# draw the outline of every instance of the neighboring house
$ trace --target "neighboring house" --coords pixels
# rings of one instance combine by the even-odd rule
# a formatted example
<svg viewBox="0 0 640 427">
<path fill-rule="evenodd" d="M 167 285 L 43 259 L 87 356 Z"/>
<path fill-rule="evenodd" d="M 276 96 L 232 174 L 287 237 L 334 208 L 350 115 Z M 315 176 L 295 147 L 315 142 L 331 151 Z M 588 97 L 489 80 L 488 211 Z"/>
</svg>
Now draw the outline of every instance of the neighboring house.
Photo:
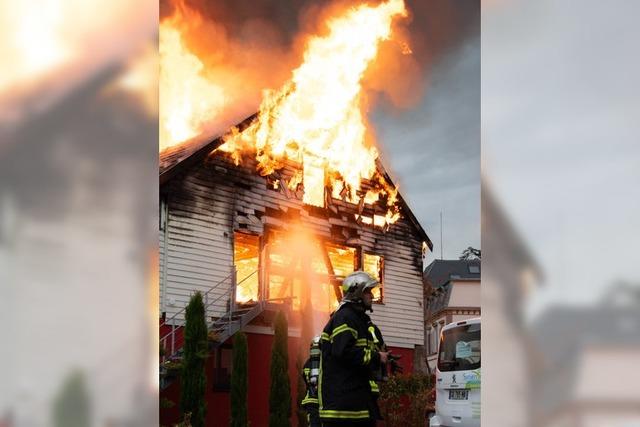
<svg viewBox="0 0 640 427">
<path fill-rule="evenodd" d="M 514 427 L 531 425 L 531 408 L 527 405 L 530 400 L 530 388 L 535 352 L 530 340 L 530 334 L 524 323 L 524 309 L 530 296 L 542 279 L 542 272 L 528 251 L 526 246 L 496 201 L 487 185 L 483 182 L 481 215 L 482 219 L 482 250 L 484 267 L 482 273 L 482 414 L 481 419 L 482 425 L 496 425 Z"/>
<path fill-rule="evenodd" d="M 640 292 L 624 286 L 611 288 L 608 298 L 592 306 L 555 306 L 544 312 L 534 326 L 535 340 L 543 355 L 533 378 L 534 424 L 538 426 L 565 426 L 569 427 L 590 426 L 625 426 L 640 425 L 640 394 L 638 390 L 640 375 L 638 364 L 640 355 Z"/>
<path fill-rule="evenodd" d="M 425 302 L 425 349 L 429 370 L 433 372 L 437 359 L 437 352 L 440 332 L 444 326 L 452 322 L 481 316 L 481 289 L 480 285 L 481 271 L 481 260 L 435 260 L 424 270 Z"/>
<path fill-rule="evenodd" d="M 229 425 L 229 381 L 233 333 L 241 329 L 247 333 L 249 346 L 249 418 L 252 426 L 265 426 L 268 420 L 269 364 L 273 336 L 272 321 L 277 310 L 285 310 L 289 320 L 290 378 L 294 397 L 297 380 L 295 357 L 300 348 L 308 348 L 308 342 L 301 342 L 300 310 L 308 298 L 313 304 L 313 332 L 318 334 L 340 298 L 339 286 L 343 277 L 355 270 L 362 269 L 379 278 L 382 289 L 376 296 L 372 317 L 381 330 L 392 351 L 401 355 L 405 372 L 412 372 L 415 353 L 421 354 L 424 337 L 422 274 L 422 251 L 427 247 L 432 250 L 432 243 L 402 198 L 398 195 L 401 217 L 396 223 L 384 225 L 377 220 L 385 212 L 381 204 L 351 203 L 333 198 L 330 191 L 325 191 L 325 207 L 310 206 L 302 202 L 302 186 L 291 189 L 286 185 L 301 167 L 291 163 L 284 169 L 265 177 L 257 173 L 254 159 L 237 165 L 227 155 L 213 151 L 223 142 L 220 138 L 209 142 L 195 143 L 163 151 L 160 156 L 160 284 L 161 340 L 169 359 L 178 358 L 182 340 L 183 310 L 194 291 L 204 293 L 213 350 L 207 364 L 208 381 L 207 390 L 208 413 L 207 426 Z M 164 378 L 160 396 L 179 403 L 179 382 Z M 161 410 L 161 424 L 172 424 L 178 421 L 178 408 Z M 393 186 L 388 176 L 378 163 L 378 171 Z M 238 125 L 243 128 L 252 118 Z"/>
</svg>

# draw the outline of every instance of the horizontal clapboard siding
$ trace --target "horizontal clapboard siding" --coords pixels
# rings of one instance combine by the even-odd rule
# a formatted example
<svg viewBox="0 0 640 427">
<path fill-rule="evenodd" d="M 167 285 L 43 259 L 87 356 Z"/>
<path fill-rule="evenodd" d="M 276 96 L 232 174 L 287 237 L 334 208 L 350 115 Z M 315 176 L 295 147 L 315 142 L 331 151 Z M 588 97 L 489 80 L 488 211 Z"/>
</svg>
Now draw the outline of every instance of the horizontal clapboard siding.
<svg viewBox="0 0 640 427">
<path fill-rule="evenodd" d="M 406 236 L 396 236 L 394 228 L 398 224 L 394 224 L 387 233 L 375 232 L 377 239 L 377 244 L 364 244 L 362 249 L 384 256 L 383 299 L 383 304 L 375 304 L 373 308 L 372 319 L 380 328 L 387 344 L 391 346 L 412 348 L 416 345 L 422 345 L 424 337 L 423 317 L 424 318 L 423 304 L 422 278 L 420 268 L 421 264 L 416 264 L 416 257 L 421 255 L 421 242 L 414 239 L 405 240 Z"/>
<path fill-rule="evenodd" d="M 335 227 L 341 227 L 358 235 L 350 239 L 348 244 L 360 246 L 363 251 L 384 256 L 384 303 L 375 305 L 372 317 L 381 329 L 389 346 L 410 348 L 423 344 L 424 333 L 423 326 L 421 251 L 422 242 L 413 224 L 403 217 L 385 232 L 370 225 L 358 225 L 355 221 L 357 206 L 340 201 L 334 203 L 340 213 L 326 218 L 303 205 L 300 193 L 286 189 L 274 190 L 271 182 L 255 173 L 255 164 L 236 166 L 221 157 L 216 156 L 191 168 L 168 183 L 163 190 L 167 195 L 169 209 L 166 242 L 161 242 L 161 252 L 165 258 L 160 264 L 166 263 L 166 275 L 161 278 L 166 284 L 163 295 L 165 303 L 173 300 L 174 306 L 164 305 L 168 317 L 186 305 L 191 294 L 196 290 L 205 292 L 211 288 L 209 299 L 220 298 L 213 308 L 216 313 L 225 311 L 229 298 L 230 280 L 223 280 L 231 271 L 233 260 L 232 240 L 234 229 L 263 235 L 266 227 L 285 227 L 291 223 L 289 215 L 297 216 L 303 226 L 322 239 L 333 242 L 332 232 Z M 294 172 L 288 167 L 280 172 L 285 179 Z M 371 207 L 366 207 L 370 215 L 373 211 Z"/>
<path fill-rule="evenodd" d="M 159 232 L 159 250 L 158 254 L 159 264 L 159 295 L 160 313 L 164 312 L 165 308 L 165 303 L 164 299 L 165 295 L 165 274 L 164 270 L 165 256 L 165 247 L 164 230 L 160 229 Z"/>
<path fill-rule="evenodd" d="M 231 275 L 233 261 L 232 242 L 232 232 L 234 192 L 229 186 L 218 183 L 210 179 L 211 174 L 201 165 L 191 169 L 186 175 L 172 182 L 167 198 L 168 207 L 167 240 L 164 244 L 166 256 L 165 299 L 165 309 L 168 320 L 179 312 L 188 304 L 191 295 L 197 291 L 206 294 L 207 316 L 219 316 L 226 312 L 231 294 Z M 184 311 L 176 316 L 177 323 L 182 323 Z"/>
</svg>

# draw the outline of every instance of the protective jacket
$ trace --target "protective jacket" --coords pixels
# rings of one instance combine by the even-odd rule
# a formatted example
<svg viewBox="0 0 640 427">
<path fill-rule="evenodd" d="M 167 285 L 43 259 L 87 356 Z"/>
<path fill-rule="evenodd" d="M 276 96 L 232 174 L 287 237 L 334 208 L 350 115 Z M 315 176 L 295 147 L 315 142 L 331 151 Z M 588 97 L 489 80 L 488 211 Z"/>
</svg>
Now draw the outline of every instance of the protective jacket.
<svg viewBox="0 0 640 427">
<path fill-rule="evenodd" d="M 372 370 L 379 369 L 380 359 L 378 352 L 373 351 L 374 345 L 372 336 L 368 329 L 371 320 L 364 310 L 351 303 L 345 303 L 333 314 L 325 327 L 321 336 L 321 369 L 319 383 L 319 408 L 320 418 L 324 421 L 366 421 L 376 418 L 370 380 Z"/>
<path fill-rule="evenodd" d="M 368 325 L 368 329 L 370 340 L 370 347 L 372 352 L 376 352 L 387 351 L 380 329 L 370 321 Z M 382 366 L 372 367 L 372 377 L 369 381 L 371 391 L 376 399 L 379 394 L 379 383 L 382 379 L 383 375 L 382 369 L 387 368 Z"/>
<path fill-rule="evenodd" d="M 320 427 L 321 425 L 318 412 L 318 404 L 317 383 L 314 384 L 312 380 L 312 360 L 310 357 L 303 366 L 303 371 L 302 375 L 306 386 L 307 391 L 305 396 L 300 405 L 307 411 L 307 419 L 309 427 Z"/>
</svg>

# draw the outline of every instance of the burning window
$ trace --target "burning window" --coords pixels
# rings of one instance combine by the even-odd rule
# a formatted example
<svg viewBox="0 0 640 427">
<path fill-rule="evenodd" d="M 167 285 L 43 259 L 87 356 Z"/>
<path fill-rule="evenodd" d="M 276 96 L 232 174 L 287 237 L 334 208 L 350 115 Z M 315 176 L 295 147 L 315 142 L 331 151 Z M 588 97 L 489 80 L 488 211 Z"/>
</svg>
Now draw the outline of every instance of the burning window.
<svg viewBox="0 0 640 427">
<path fill-rule="evenodd" d="M 266 298 L 274 302 L 285 301 L 290 298 L 294 310 L 299 310 L 306 298 L 310 298 L 314 309 L 328 312 L 335 309 L 339 301 L 334 285 L 355 269 L 358 251 L 354 248 L 321 242 L 313 236 L 301 230 L 289 232 L 270 231 L 267 247 L 268 257 Z"/>
<path fill-rule="evenodd" d="M 378 255 L 363 253 L 363 270 L 375 278 L 380 282 L 379 286 L 373 289 L 374 302 L 383 302 L 383 257 Z"/>
<path fill-rule="evenodd" d="M 333 270 L 334 274 L 338 280 L 341 280 L 356 269 L 356 249 L 349 247 L 337 245 L 327 244 L 326 248 Z"/>
<path fill-rule="evenodd" d="M 246 303 L 252 301 L 258 301 L 259 279 L 259 236 L 236 232 L 234 235 L 234 262 L 237 273 L 236 301 L 240 303 Z"/>
</svg>

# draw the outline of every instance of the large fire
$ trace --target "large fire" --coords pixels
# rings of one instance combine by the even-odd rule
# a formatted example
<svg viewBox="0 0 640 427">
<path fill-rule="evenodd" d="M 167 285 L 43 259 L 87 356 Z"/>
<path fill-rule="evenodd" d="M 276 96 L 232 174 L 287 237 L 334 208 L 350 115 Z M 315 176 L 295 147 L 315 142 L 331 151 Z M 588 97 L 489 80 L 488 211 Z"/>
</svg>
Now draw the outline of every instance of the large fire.
<svg viewBox="0 0 640 427">
<path fill-rule="evenodd" d="M 264 20 L 252 19 L 236 27 L 224 22 L 223 11 L 218 10 L 218 16 L 214 19 L 210 10 L 203 12 L 203 5 L 194 5 L 185 0 L 166 0 L 167 15 L 162 17 L 159 30 L 160 46 L 160 150 L 183 143 L 194 137 L 203 135 L 212 137 L 256 111 L 262 99 L 261 95 L 264 88 L 280 86 L 289 76 L 294 56 L 290 47 L 283 45 L 277 27 Z M 210 1 L 204 9 L 223 9 Z"/>
<path fill-rule="evenodd" d="M 257 119 L 243 131 L 234 128 L 225 138 L 225 142 L 218 150 L 229 154 L 237 163 L 250 156 L 257 160 L 259 172 L 265 177 L 293 162 L 299 164 L 299 171 L 285 182 L 275 181 L 274 188 L 284 185 L 293 191 L 301 185 L 305 204 L 323 207 L 328 197 L 356 204 L 372 204 L 380 200 L 387 210 L 368 217 L 357 216 L 356 220 L 383 227 L 398 221 L 397 189 L 380 174 L 376 164 L 378 152 L 366 118 L 367 106 L 365 76 L 378 57 L 381 43 L 392 38 L 394 20 L 408 16 L 403 0 L 390 0 L 374 5 L 368 3 L 350 7 L 326 20 L 323 33 L 307 37 L 301 64 L 290 73 L 287 82 L 273 63 L 286 64 L 281 53 L 273 53 L 278 62 L 260 50 L 233 43 L 218 23 L 208 21 L 198 12 L 186 5 L 183 0 L 175 0 L 173 13 L 160 22 L 160 150 L 178 144 L 201 134 L 215 122 L 222 122 L 221 117 L 228 116 L 240 99 L 246 104 L 260 105 Z M 399 52 L 408 56 L 412 52 L 405 41 L 398 39 L 396 44 Z M 217 54 L 210 53 L 214 44 L 227 49 Z M 235 51 L 243 52 L 243 59 L 232 58 Z M 280 87 L 276 91 L 264 87 Z M 213 40 L 203 37 L 213 34 Z"/>
<path fill-rule="evenodd" d="M 200 19 L 199 15 L 181 3 L 177 3 L 177 12 L 160 23 L 160 39 L 159 47 L 160 57 L 160 149 L 175 145 L 198 135 L 202 130 L 204 124 L 220 113 L 224 105 L 224 88 L 203 76 L 204 65 L 201 60 L 186 47 L 181 31 L 182 25 L 190 20 Z"/>
<path fill-rule="evenodd" d="M 362 83 L 365 72 L 376 57 L 380 42 L 391 38 L 393 19 L 408 15 L 403 0 L 390 0 L 375 6 L 363 4 L 327 21 L 328 35 L 312 36 L 306 44 L 303 63 L 293 71 L 292 77 L 281 89 L 265 91 L 257 120 L 243 132 L 233 132 L 219 149 L 232 154 L 238 163 L 245 153 L 255 153 L 260 173 L 266 176 L 284 167 L 286 159 L 299 163 L 303 171 L 301 179 L 304 189 L 304 203 L 324 207 L 326 187 L 331 187 L 333 198 L 341 198 L 356 204 L 363 197 L 365 203 L 374 203 L 383 193 L 389 210 L 376 225 L 390 224 L 398 219 L 399 215 L 395 206 L 397 191 L 377 173 L 376 164 L 378 153 L 367 131 Z M 372 180 L 373 188 L 364 194 L 360 191 L 362 179 Z M 409 53 L 407 46 L 403 45 L 403 53 Z"/>
</svg>

